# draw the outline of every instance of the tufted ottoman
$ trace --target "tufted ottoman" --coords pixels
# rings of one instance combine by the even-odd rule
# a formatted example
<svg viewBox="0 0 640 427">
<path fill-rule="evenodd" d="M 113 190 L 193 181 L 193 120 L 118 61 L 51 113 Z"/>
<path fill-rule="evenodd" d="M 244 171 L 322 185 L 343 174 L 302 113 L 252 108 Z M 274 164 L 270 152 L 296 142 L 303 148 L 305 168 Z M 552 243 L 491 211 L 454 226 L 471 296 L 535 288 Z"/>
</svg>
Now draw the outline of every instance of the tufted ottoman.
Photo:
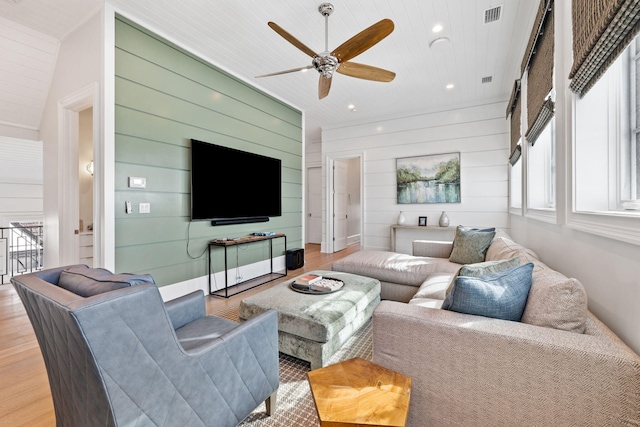
<svg viewBox="0 0 640 427">
<path fill-rule="evenodd" d="M 279 351 L 311 363 L 311 370 L 325 366 L 328 359 L 362 326 L 371 318 L 373 311 L 380 301 L 380 282 L 376 279 L 340 272 L 319 270 L 313 273 L 342 280 L 344 284 L 342 289 L 333 293 L 321 295 L 310 295 L 297 292 L 288 287 L 294 279 L 284 282 L 241 301 L 239 309 L 239 319 L 247 320 L 271 308 L 278 311 Z"/>
</svg>

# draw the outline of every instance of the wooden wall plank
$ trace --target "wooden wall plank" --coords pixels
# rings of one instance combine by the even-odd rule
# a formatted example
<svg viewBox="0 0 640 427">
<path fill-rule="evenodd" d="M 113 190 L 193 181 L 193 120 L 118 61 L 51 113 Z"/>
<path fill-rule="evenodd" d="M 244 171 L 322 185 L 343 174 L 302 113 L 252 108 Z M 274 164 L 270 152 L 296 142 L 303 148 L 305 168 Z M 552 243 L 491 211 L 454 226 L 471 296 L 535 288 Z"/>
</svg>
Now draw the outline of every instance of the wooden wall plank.
<svg viewBox="0 0 640 427">
<path fill-rule="evenodd" d="M 206 275 L 206 247 L 210 240 L 222 237 L 240 237 L 256 231 L 273 231 L 287 234 L 290 247 L 302 247 L 302 113 L 265 94 L 119 16 L 116 22 L 116 157 L 115 174 L 116 270 L 152 274 L 160 287 Z M 190 142 L 191 138 L 282 159 L 282 197 L 283 215 L 264 223 L 212 227 L 208 221 L 190 222 Z M 242 249 L 239 260 L 241 266 L 265 259 L 265 249 L 258 243 Z M 132 176 L 146 178 L 146 188 L 129 188 L 127 179 Z M 138 213 L 141 202 L 150 203 L 152 212 L 146 214 Z M 238 183 L 238 193 L 251 197 L 250 188 Z M 274 244 L 274 254 L 284 253 L 284 243 Z M 133 214 L 125 213 L 125 201 L 132 202 Z M 248 177 L 258 171 L 238 171 Z M 222 268 L 220 261 L 212 260 L 216 269 Z M 234 185 L 227 182 L 219 185 Z"/>
</svg>

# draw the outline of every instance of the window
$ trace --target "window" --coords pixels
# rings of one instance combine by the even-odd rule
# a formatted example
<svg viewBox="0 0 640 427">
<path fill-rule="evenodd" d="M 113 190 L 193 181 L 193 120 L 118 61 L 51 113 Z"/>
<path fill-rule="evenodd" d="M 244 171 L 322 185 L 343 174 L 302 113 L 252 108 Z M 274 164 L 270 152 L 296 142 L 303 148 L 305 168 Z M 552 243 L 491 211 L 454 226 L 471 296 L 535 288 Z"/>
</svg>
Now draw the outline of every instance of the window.
<svg viewBox="0 0 640 427">
<path fill-rule="evenodd" d="M 640 39 L 636 38 L 631 44 L 584 97 L 576 100 L 575 106 L 574 173 L 575 185 L 574 208 L 576 212 L 582 212 L 619 215 L 640 215 Z"/>
<path fill-rule="evenodd" d="M 522 166 L 523 162 L 521 157 L 520 160 L 514 164 L 510 166 L 510 208 L 515 209 L 522 209 Z"/>
<path fill-rule="evenodd" d="M 629 209 L 640 210 L 640 37 L 637 37 L 630 45 L 627 53 L 623 57 L 622 68 L 626 72 L 622 79 L 628 82 L 625 92 L 629 94 L 628 102 L 630 123 L 628 135 L 623 131 L 623 144 L 620 162 L 622 175 L 621 184 L 621 209 Z"/>
<path fill-rule="evenodd" d="M 529 145 L 527 154 L 528 166 L 528 209 L 552 210 L 555 209 L 555 203 L 556 193 L 555 189 L 556 175 L 555 148 L 555 117 L 551 120 L 539 135 L 534 145 Z"/>
</svg>

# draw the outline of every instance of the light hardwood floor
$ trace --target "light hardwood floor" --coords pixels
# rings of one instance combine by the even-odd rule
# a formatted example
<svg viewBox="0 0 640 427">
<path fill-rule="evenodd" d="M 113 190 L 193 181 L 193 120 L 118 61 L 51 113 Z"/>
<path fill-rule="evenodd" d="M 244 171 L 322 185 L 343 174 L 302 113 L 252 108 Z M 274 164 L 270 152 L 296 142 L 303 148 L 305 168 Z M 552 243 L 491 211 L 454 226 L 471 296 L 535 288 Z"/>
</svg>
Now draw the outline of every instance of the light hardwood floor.
<svg viewBox="0 0 640 427">
<path fill-rule="evenodd" d="M 34 333 L 21 301 L 11 285 L 0 285 L 0 427 L 41 426 L 55 426 L 54 411 L 44 362 Z M 305 246 L 305 264 L 303 268 L 290 271 L 286 277 L 242 293 L 228 299 L 206 296 L 207 313 L 212 313 L 231 308 L 236 307 L 243 298 L 265 290 L 283 281 L 311 270 L 322 269 L 330 270 L 331 263 L 361 249 L 359 244 L 350 245 L 345 250 L 332 254 L 321 253 L 319 245 L 309 244 Z"/>
</svg>

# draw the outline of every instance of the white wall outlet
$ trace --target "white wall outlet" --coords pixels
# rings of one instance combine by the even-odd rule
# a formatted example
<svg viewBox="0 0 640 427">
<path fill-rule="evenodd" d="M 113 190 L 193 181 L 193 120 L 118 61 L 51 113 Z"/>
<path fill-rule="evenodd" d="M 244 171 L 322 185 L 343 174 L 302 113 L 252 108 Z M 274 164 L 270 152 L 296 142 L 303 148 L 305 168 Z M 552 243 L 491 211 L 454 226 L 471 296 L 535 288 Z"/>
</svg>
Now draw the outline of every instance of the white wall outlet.
<svg viewBox="0 0 640 427">
<path fill-rule="evenodd" d="M 132 188 L 146 188 L 146 178 L 142 177 L 129 177 L 129 187 Z"/>
<path fill-rule="evenodd" d="M 150 203 L 139 203 L 139 213 L 150 213 Z"/>
<path fill-rule="evenodd" d="M 130 201 L 126 201 L 125 204 L 125 211 L 127 214 L 131 214 L 132 212 L 132 206 Z"/>
</svg>

